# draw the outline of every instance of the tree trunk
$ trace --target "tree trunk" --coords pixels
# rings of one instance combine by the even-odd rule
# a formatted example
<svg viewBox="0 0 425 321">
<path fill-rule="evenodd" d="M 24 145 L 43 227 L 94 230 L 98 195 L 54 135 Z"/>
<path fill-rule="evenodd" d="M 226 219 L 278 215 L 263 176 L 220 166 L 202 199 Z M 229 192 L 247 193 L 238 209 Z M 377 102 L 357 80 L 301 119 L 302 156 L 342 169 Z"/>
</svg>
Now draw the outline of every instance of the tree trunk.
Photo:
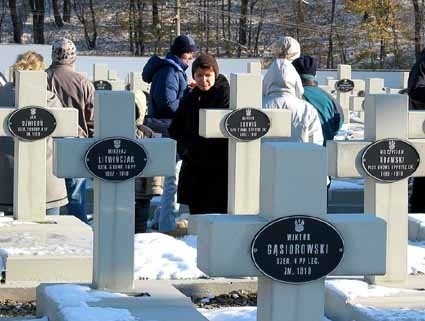
<svg viewBox="0 0 425 321">
<path fill-rule="evenodd" d="M 328 49 L 327 62 L 326 64 L 328 69 L 330 68 L 334 68 L 333 51 L 333 32 L 335 20 L 336 6 L 336 0 L 332 0 L 331 10 L 330 27 L 330 31 L 328 43 Z"/>
<path fill-rule="evenodd" d="M 130 52 L 133 54 L 135 54 L 135 48 L 134 50 L 135 40 L 135 5 L 134 1 L 136 0 L 130 0 L 129 7 L 129 13 L 128 30 L 129 36 Z"/>
<path fill-rule="evenodd" d="M 412 0 L 412 2 L 414 10 L 414 18 L 415 16 L 414 23 L 415 36 L 414 38 L 415 46 L 415 50 L 416 58 L 417 56 L 418 58 L 422 48 L 422 33 L 421 35 L 422 27 L 422 18 L 423 20 L 422 11 L 418 0 Z"/>
<path fill-rule="evenodd" d="M 69 23 L 70 23 L 71 17 L 71 0 L 64 0 L 63 3 L 63 21 Z"/>
<path fill-rule="evenodd" d="M 153 32 L 155 39 L 155 53 L 157 52 L 159 44 L 161 37 L 161 25 L 159 15 L 159 9 L 158 0 L 152 0 L 152 26 Z"/>
<path fill-rule="evenodd" d="M 136 27 L 136 54 L 140 56 L 144 56 L 145 46 L 144 24 L 143 22 L 143 11 L 145 6 L 145 2 L 142 0 L 137 0 L 137 7 L 138 11 Z"/>
<path fill-rule="evenodd" d="M 22 32 L 23 34 L 22 27 L 22 23 L 18 14 L 16 0 L 9 0 L 9 4 L 10 12 L 13 28 L 13 34 L 14 42 L 17 43 L 22 43 Z"/>
<path fill-rule="evenodd" d="M 33 35 L 34 43 L 37 44 L 44 44 L 44 11 L 45 9 L 44 4 L 44 0 L 30 0 L 30 5 L 33 15 Z"/>
<path fill-rule="evenodd" d="M 247 43 L 247 22 L 248 4 L 248 0 L 241 0 L 240 16 L 239 23 L 239 40 L 238 57 L 242 56 L 241 55 L 242 50 L 242 46 L 245 47 Z"/>
<path fill-rule="evenodd" d="M 64 24 L 62 18 L 60 14 L 58 0 L 52 0 L 53 14 L 54 12 L 55 25 L 60 28 L 64 26 Z"/>
<path fill-rule="evenodd" d="M 7 8 L 6 4 L 6 0 L 0 0 L 0 44 L 2 41 L 2 27 L 4 20 L 4 19 L 6 15 L 6 8 Z"/>
</svg>

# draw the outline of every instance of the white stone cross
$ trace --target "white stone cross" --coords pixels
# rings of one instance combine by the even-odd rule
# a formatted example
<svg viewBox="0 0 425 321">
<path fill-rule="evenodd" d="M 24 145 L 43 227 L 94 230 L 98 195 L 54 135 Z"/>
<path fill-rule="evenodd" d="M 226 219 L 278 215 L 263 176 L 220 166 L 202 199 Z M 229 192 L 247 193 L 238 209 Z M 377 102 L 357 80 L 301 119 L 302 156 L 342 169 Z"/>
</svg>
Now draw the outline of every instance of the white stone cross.
<svg viewBox="0 0 425 321">
<path fill-rule="evenodd" d="M 140 90 L 144 91 L 149 92 L 149 84 L 148 84 L 142 80 L 141 73 L 139 72 L 130 72 L 129 74 L 129 78 L 130 90 L 134 92 L 136 90 Z"/>
<path fill-rule="evenodd" d="M 425 176 L 425 163 L 421 160 L 425 160 L 425 143 L 420 140 L 413 140 L 409 138 L 424 138 L 423 124 L 425 118 L 423 113 L 415 113 L 411 115 L 408 111 L 408 99 L 407 95 L 387 94 L 375 94 L 366 96 L 365 105 L 365 126 L 364 141 L 330 141 L 327 146 L 329 161 L 328 174 L 333 177 L 365 177 L 364 192 L 364 212 L 373 213 L 387 222 L 387 274 L 383 277 L 374 277 L 370 280 L 375 283 L 399 286 L 405 286 L 408 280 L 407 261 L 408 229 L 408 183 L 406 179 L 391 183 L 379 182 L 368 176 L 362 168 L 360 157 L 363 151 L 369 144 L 378 140 L 391 138 L 405 140 L 409 140 L 419 154 L 421 161 L 418 168 L 412 176 Z"/>
<path fill-rule="evenodd" d="M 365 81 L 366 86 L 365 87 L 365 95 L 372 94 L 378 94 L 383 93 L 384 89 L 385 91 L 384 84 L 384 79 L 380 78 L 370 78 Z M 350 110 L 353 111 L 358 112 L 360 116 L 359 118 L 364 122 L 364 111 L 365 97 L 354 96 L 350 96 L 349 99 Z"/>
<path fill-rule="evenodd" d="M 250 276 L 258 276 L 257 321 L 315 321 L 322 320 L 324 315 L 324 297 L 325 286 L 324 277 L 305 283 L 291 284 L 279 282 L 265 276 L 257 269 L 250 257 L 251 244 L 256 233 L 271 220 L 296 215 L 305 215 L 323 220 L 333 225 L 343 239 L 344 245 L 344 253 L 341 261 L 330 275 L 372 275 L 385 273 L 385 246 L 386 226 L 384 221 L 371 215 L 355 214 L 326 214 L 326 172 L 327 160 L 325 148 L 314 144 L 304 143 L 283 143 L 265 142 L 262 146 L 261 181 L 261 215 L 202 215 L 198 219 L 198 267 L 209 276 L 243 277 Z M 276 260 L 281 260 L 283 276 L 285 266 L 296 265 L 296 260 L 287 253 L 276 254 Z M 290 246 L 295 244 L 287 238 L 288 234 L 282 232 L 281 244 Z M 316 268 L 313 263 L 298 263 L 300 270 Z M 317 257 L 319 263 L 328 262 L 322 257 Z M 304 239 L 314 238 L 314 231 Z M 303 259 L 301 254 L 296 258 Z"/>
<path fill-rule="evenodd" d="M 335 88 L 335 84 L 342 79 L 349 79 L 353 81 L 354 85 L 354 91 L 365 90 L 365 83 L 363 80 L 351 79 L 352 75 L 351 70 L 351 65 L 345 65 L 339 64 L 337 71 L 337 80 L 331 79 L 333 80 L 328 80 L 328 86 L 331 86 L 331 88 Z M 350 122 L 349 115 L 350 97 L 352 94 L 352 92 L 342 92 L 338 90 L 336 95 L 337 99 L 343 110 L 344 116 L 344 122 L 348 124 Z"/>
<path fill-rule="evenodd" d="M 93 81 L 106 81 L 111 84 L 112 88 L 112 90 L 124 90 L 125 88 L 124 81 L 120 80 L 117 75 L 116 71 L 108 69 L 108 65 L 106 64 L 101 63 L 97 63 L 93 65 Z"/>
<path fill-rule="evenodd" d="M 46 203 L 46 138 L 34 141 L 24 141 L 14 138 L 14 173 L 13 210 L 15 219 L 25 221 L 45 221 Z M 12 136 L 8 129 L 7 122 L 9 115 L 17 109 L 30 106 L 47 107 L 47 77 L 45 72 L 41 71 L 16 71 L 16 87 L 15 104 L 16 108 L 0 108 L 0 121 L 4 124 L 0 128 L 0 136 Z M 71 108 L 50 108 L 47 110 L 54 115 L 57 124 L 56 128 L 50 137 L 55 137 L 78 136 L 78 110 Z"/>
<path fill-rule="evenodd" d="M 134 210 L 135 194 L 133 178 L 120 182 L 113 182 L 94 177 L 94 238 L 93 269 L 93 286 L 97 288 L 106 288 L 112 290 L 127 290 L 133 288 L 134 262 Z M 54 172 L 59 177 L 93 177 L 84 164 L 85 153 L 93 144 L 103 139 L 113 137 L 135 139 L 135 102 L 133 93 L 125 91 L 100 91 L 96 93 L 95 100 L 94 138 L 58 139 L 54 141 Z M 144 177 L 173 175 L 175 170 L 175 141 L 168 139 L 151 138 L 136 141 L 145 149 L 148 158 L 146 166 L 139 176 Z"/>
<path fill-rule="evenodd" d="M 233 214 L 248 213 L 257 215 L 259 211 L 261 139 L 254 140 L 249 142 L 242 142 L 235 139 L 231 138 L 224 128 L 224 123 L 227 115 L 237 109 L 246 108 L 261 109 L 262 99 L 261 74 L 257 72 L 248 74 L 230 74 L 230 109 L 201 109 L 199 112 L 199 135 L 208 138 L 229 138 L 228 148 L 229 152 L 228 173 L 228 213 Z M 276 110 L 269 109 L 261 111 L 267 114 L 270 120 L 270 129 L 264 137 L 290 137 L 291 127 L 291 113 L 287 110 Z"/>
</svg>

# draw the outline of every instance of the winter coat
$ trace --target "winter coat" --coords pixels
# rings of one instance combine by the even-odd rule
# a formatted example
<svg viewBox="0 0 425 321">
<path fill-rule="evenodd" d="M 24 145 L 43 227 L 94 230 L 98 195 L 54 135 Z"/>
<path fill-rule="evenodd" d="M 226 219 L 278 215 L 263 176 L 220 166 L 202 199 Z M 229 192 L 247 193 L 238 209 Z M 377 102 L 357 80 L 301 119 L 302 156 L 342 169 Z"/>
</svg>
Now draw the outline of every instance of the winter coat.
<svg viewBox="0 0 425 321">
<path fill-rule="evenodd" d="M 12 211 L 13 205 L 13 194 L 14 156 L 14 139 L 11 137 L 0 137 L 0 206 L 8 208 L 7 211 Z M 60 207 L 66 205 L 68 202 L 64 178 L 57 178 L 53 173 L 53 146 L 51 138 L 47 138 L 46 171 L 46 208 Z M 12 83 L 8 83 L 5 87 L 0 87 L 0 108 L 9 108 L 14 106 L 15 89 Z M 53 93 L 48 91 L 47 102 L 47 108 L 61 108 L 62 106 L 59 100 Z M 35 172 L 38 169 L 34 168 Z"/>
<path fill-rule="evenodd" d="M 162 195 L 163 189 L 163 185 L 164 177 L 160 176 L 153 177 L 139 177 L 135 179 L 135 200 L 151 199 L 153 196 Z M 137 138 L 152 138 L 156 135 L 151 129 L 146 126 L 141 124 L 137 124 L 136 130 L 136 134 Z"/>
<path fill-rule="evenodd" d="M 304 89 L 303 88 L 301 79 L 298 73 L 295 68 L 292 64 L 288 59 L 279 58 L 274 60 L 264 76 L 263 81 L 263 86 L 262 90 L 263 94 L 274 92 L 280 92 L 282 88 L 286 88 L 286 87 L 295 89 L 295 96 L 298 98 L 302 98 Z"/>
<path fill-rule="evenodd" d="M 408 84 L 408 94 L 410 98 L 411 104 L 413 109 L 425 109 L 425 47 L 421 53 L 419 58 L 412 68 L 409 75 Z"/>
<path fill-rule="evenodd" d="M 180 106 L 169 128 L 170 136 L 177 141 L 177 151 L 182 160 L 182 164 L 179 177 L 178 192 L 178 202 L 199 209 L 199 213 L 190 213 L 192 214 L 215 213 L 223 213 L 227 212 L 228 152 L 228 143 L 226 138 L 206 138 L 199 136 L 199 109 L 229 109 L 229 95 L 230 89 L 228 81 L 223 75 L 219 75 L 214 86 L 207 91 L 202 91 L 196 87 L 185 95 L 181 101 Z"/>
<path fill-rule="evenodd" d="M 78 120 L 80 131 L 80 137 L 93 137 L 94 98 L 95 90 L 93 84 L 86 78 L 82 75 L 74 71 L 70 66 L 64 65 L 52 65 L 47 69 L 48 89 L 58 96 L 59 99 L 64 107 L 74 107 L 79 111 Z"/>
<path fill-rule="evenodd" d="M 263 108 L 268 109 L 288 109 L 291 113 L 291 139 L 285 139 L 285 140 L 301 142 L 310 142 L 323 145 L 323 136 L 319 116 L 315 108 L 309 103 L 297 97 L 297 92 L 299 92 L 298 81 L 300 78 L 297 72 L 291 63 L 288 61 L 284 63 L 277 63 L 267 71 L 268 76 L 263 78 L 263 88 L 268 88 L 263 93 Z M 284 67 L 285 71 L 282 70 Z"/>
<path fill-rule="evenodd" d="M 144 82 L 151 83 L 148 107 L 148 113 L 144 123 L 156 132 L 160 133 L 164 136 L 168 136 L 167 130 L 179 106 L 180 101 L 187 86 L 187 78 L 185 71 L 188 67 L 182 60 L 170 53 L 163 59 L 155 55 L 150 58 L 143 69 L 142 76 Z"/>
<path fill-rule="evenodd" d="M 335 99 L 325 91 L 319 87 L 317 81 L 315 81 L 313 75 L 311 79 L 307 79 L 303 78 L 302 80 L 304 88 L 304 93 L 303 98 L 313 106 L 317 111 L 319 116 L 322 129 L 322 133 L 325 141 L 324 142 L 325 146 L 327 140 L 332 140 L 341 127 L 343 123 L 343 115 L 341 111 L 341 107 Z M 307 75 L 302 76 L 307 78 Z"/>
</svg>

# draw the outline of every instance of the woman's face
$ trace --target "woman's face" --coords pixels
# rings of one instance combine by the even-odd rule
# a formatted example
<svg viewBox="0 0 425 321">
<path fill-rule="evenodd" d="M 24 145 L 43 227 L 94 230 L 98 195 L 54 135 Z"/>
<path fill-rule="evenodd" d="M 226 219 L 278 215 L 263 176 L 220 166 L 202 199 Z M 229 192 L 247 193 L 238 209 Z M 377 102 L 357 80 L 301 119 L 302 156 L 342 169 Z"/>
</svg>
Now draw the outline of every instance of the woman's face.
<svg viewBox="0 0 425 321">
<path fill-rule="evenodd" d="M 216 77 L 215 73 L 212 68 L 199 68 L 195 71 L 194 75 L 194 79 L 198 88 L 203 91 L 207 91 L 212 87 L 214 86 L 215 82 L 215 77 Z"/>
</svg>

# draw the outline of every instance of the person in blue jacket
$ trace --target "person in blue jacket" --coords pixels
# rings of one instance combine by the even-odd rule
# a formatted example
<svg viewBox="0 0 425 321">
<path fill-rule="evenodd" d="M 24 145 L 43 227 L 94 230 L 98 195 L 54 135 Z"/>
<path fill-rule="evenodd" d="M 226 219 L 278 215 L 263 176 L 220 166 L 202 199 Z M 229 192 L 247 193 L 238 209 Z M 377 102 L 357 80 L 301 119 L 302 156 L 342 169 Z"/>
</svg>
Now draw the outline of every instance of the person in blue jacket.
<svg viewBox="0 0 425 321">
<path fill-rule="evenodd" d="M 189 65 L 197 48 L 193 39 L 187 35 L 180 35 L 174 39 L 166 58 L 161 58 L 155 55 L 150 58 L 143 69 L 142 73 L 142 77 L 145 82 L 150 83 L 150 89 L 148 103 L 148 112 L 145 118 L 145 125 L 151 128 L 154 132 L 159 133 L 164 137 L 169 137 L 168 128 L 171 123 L 180 104 L 180 100 L 188 86 L 188 80 L 185 72 Z M 158 226 L 158 231 L 174 235 L 177 227 L 175 220 L 176 215 L 179 209 L 179 205 L 177 202 L 177 179 L 180 171 L 181 161 L 176 161 L 176 175 L 171 177 L 166 177 L 164 181 L 164 185 L 160 208 L 155 212 L 154 224 Z"/>
<path fill-rule="evenodd" d="M 315 78 L 317 66 L 317 61 L 314 57 L 305 55 L 298 58 L 293 61 L 294 66 L 301 78 L 303 87 L 304 87 L 303 99 L 309 102 L 318 112 L 321 124 L 324 141 L 325 146 L 327 140 L 332 140 L 342 125 L 343 123 L 343 114 L 341 106 L 335 100 L 332 96 L 318 86 L 318 84 Z"/>
</svg>

